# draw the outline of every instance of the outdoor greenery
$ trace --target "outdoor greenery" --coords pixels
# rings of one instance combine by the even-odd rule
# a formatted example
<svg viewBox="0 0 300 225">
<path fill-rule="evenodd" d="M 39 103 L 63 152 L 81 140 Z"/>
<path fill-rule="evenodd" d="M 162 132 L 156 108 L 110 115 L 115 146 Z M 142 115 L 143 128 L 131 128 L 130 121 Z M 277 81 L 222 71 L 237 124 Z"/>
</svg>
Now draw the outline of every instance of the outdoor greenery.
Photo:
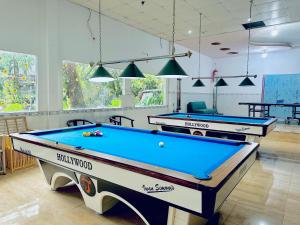
<svg viewBox="0 0 300 225">
<path fill-rule="evenodd" d="M 159 105 L 163 105 L 164 101 L 164 80 L 156 77 L 155 75 L 146 74 L 144 79 L 140 79 L 132 80 L 131 86 L 131 90 L 133 95 L 135 99 L 135 105 L 138 106 L 148 106 Z"/>
<path fill-rule="evenodd" d="M 121 102 L 120 97 L 122 94 L 122 85 L 123 83 L 121 79 L 117 79 L 114 81 L 106 83 L 94 83 L 89 81 L 90 76 L 88 76 L 89 73 L 92 74 L 91 67 L 87 64 L 78 63 L 70 62 L 63 62 L 63 109 L 66 110 L 70 109 L 91 108 L 116 107 L 121 107 Z M 120 72 L 119 70 L 113 69 L 107 69 L 113 76 L 117 78 Z"/>
<path fill-rule="evenodd" d="M 119 77 L 122 71 L 117 69 L 106 68 L 116 79 L 115 81 L 104 83 L 93 83 L 88 80 L 93 72 L 88 64 L 69 62 L 65 61 L 63 64 L 63 107 L 65 110 L 69 109 L 92 108 L 115 107 L 121 107 L 122 105 L 121 99 L 123 82 Z M 140 106 L 162 105 L 164 100 L 164 81 L 153 75 L 146 75 L 145 79 L 131 80 L 131 90 L 135 101 L 135 105 Z"/>
<path fill-rule="evenodd" d="M 31 55 L 9 52 L 4 51 L 0 51 L 0 112 L 32 111 L 37 110 L 36 93 L 37 93 L 36 82 L 36 75 L 37 73 L 36 68 L 37 60 L 35 56 Z"/>
<path fill-rule="evenodd" d="M 0 51 L 0 112 L 34 111 L 37 110 L 37 60 L 36 56 L 10 52 Z M 121 107 L 122 103 L 120 97 L 122 94 L 123 84 L 123 80 L 119 79 L 121 70 L 106 68 L 117 80 L 106 83 L 90 83 L 88 74 L 92 74 L 91 67 L 87 64 L 77 63 L 64 61 L 62 70 L 63 74 L 63 109 L 97 108 L 108 107 Z M 146 75 L 145 79 L 131 80 L 131 90 L 135 101 L 135 105 L 140 106 L 162 105 L 164 102 L 164 81 L 153 75 Z"/>
</svg>

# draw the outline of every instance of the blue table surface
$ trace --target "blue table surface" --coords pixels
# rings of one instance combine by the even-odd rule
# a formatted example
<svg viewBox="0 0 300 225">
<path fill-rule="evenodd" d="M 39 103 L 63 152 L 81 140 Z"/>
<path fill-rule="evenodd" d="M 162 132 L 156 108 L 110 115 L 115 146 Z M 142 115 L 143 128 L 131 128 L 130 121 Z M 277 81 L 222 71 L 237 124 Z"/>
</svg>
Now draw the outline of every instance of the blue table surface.
<svg viewBox="0 0 300 225">
<path fill-rule="evenodd" d="M 198 114 L 178 113 L 174 113 L 172 114 L 168 114 L 158 115 L 160 116 L 168 118 L 192 119 L 199 120 L 203 120 L 220 121 L 236 123 L 263 124 L 269 121 L 269 119 L 263 118 L 254 118 L 229 116 L 213 115 L 204 115 Z"/>
<path fill-rule="evenodd" d="M 103 153 L 148 164 L 165 168 L 192 175 L 200 179 L 207 179 L 210 174 L 219 166 L 245 146 L 245 143 L 239 143 L 234 141 L 226 140 L 210 139 L 202 137 L 196 137 L 179 134 L 173 134 L 162 132 L 153 135 L 150 131 L 138 129 L 134 129 L 105 125 L 98 127 L 94 125 L 89 126 L 82 126 L 75 129 L 70 129 L 66 128 L 55 131 L 30 132 L 31 134 L 37 136 L 41 139 L 68 145 L 76 147 L 79 146 L 85 149 L 78 151 L 83 151 L 87 149 L 97 152 Z M 83 137 L 82 132 L 101 130 L 103 133 L 103 137 Z M 164 142 L 164 147 L 159 147 L 159 142 Z"/>
</svg>

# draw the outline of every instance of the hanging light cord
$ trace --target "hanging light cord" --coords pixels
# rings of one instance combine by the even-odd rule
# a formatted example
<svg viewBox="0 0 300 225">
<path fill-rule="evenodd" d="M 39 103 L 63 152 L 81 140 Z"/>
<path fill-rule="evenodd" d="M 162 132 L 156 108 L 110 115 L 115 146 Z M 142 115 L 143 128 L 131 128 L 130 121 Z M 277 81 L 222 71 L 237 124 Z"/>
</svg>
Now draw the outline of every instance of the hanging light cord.
<svg viewBox="0 0 300 225">
<path fill-rule="evenodd" d="M 200 80 L 201 66 L 201 52 L 200 54 L 201 48 L 201 40 L 202 24 L 202 13 L 200 13 L 200 18 L 199 33 L 199 40 L 198 47 L 199 55 L 199 59 L 198 70 L 199 78 Z"/>
<path fill-rule="evenodd" d="M 175 53 L 175 15 L 176 17 L 175 13 L 176 7 L 175 0 L 173 0 L 173 15 L 172 30 L 172 55 L 176 54 Z"/>
<path fill-rule="evenodd" d="M 86 24 L 87 22 L 87 27 L 90 34 L 91 39 L 94 40 L 95 40 L 95 37 L 92 29 L 90 23 L 92 14 L 92 10 L 91 9 L 87 9 L 89 10 L 89 14 Z"/>
<path fill-rule="evenodd" d="M 100 61 L 99 61 L 101 65 L 102 59 L 102 35 L 101 37 L 102 31 L 102 25 L 101 10 L 101 0 L 99 0 L 99 57 Z"/>
<path fill-rule="evenodd" d="M 249 62 L 250 50 L 250 46 L 251 30 L 251 24 L 248 30 L 248 43 L 247 58 L 247 71 L 246 75 L 250 74 L 249 73 Z M 252 21 L 252 12 L 253 0 L 250 0 L 250 15 L 249 20 L 250 18 L 250 24 Z"/>
</svg>

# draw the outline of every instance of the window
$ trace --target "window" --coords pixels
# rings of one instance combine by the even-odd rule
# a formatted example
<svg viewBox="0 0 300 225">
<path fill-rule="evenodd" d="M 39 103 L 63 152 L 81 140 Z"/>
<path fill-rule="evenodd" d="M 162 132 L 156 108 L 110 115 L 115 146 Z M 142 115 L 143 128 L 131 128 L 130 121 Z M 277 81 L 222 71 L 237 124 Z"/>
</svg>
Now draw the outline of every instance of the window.
<svg viewBox="0 0 300 225">
<path fill-rule="evenodd" d="M 2 51 L 0 51 L 0 112 L 6 112 L 29 111 L 33 111 L 37 110 L 37 86 L 36 82 L 37 72 L 37 57 L 33 55 Z"/>
<path fill-rule="evenodd" d="M 165 83 L 164 79 L 159 78 L 154 75 L 146 74 L 144 79 L 140 79 L 132 80 L 131 86 L 131 90 L 135 100 L 135 105 L 138 106 L 155 106 L 162 105 L 164 104 L 165 94 Z"/>
<path fill-rule="evenodd" d="M 121 79 L 116 79 L 115 81 L 104 83 L 94 83 L 89 81 L 90 76 L 87 75 L 90 73 L 91 67 L 87 64 L 77 63 L 65 61 L 63 63 L 63 110 L 73 109 L 92 108 L 117 107 L 121 107 L 121 103 L 120 96 L 122 95 L 122 91 L 123 83 Z M 114 77 L 118 77 L 120 70 L 106 68 Z"/>
</svg>

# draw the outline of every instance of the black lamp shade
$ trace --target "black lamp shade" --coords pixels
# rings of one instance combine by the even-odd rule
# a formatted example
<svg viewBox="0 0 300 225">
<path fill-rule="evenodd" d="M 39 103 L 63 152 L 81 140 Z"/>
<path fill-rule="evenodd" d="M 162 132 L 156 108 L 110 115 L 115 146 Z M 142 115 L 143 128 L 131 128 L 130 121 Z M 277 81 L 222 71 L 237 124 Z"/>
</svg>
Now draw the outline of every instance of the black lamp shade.
<svg viewBox="0 0 300 225">
<path fill-rule="evenodd" d="M 120 76 L 120 78 L 131 79 L 145 78 L 143 74 L 139 69 L 134 63 L 130 63 L 122 73 Z"/>
<path fill-rule="evenodd" d="M 158 76 L 164 78 L 187 78 L 188 76 L 181 66 L 179 65 L 177 61 L 173 58 L 174 59 L 170 59 L 167 63 L 161 70 L 157 75 Z"/>
<path fill-rule="evenodd" d="M 194 83 L 193 87 L 204 87 L 205 86 L 201 80 L 200 79 L 196 79 L 198 80 Z"/>
<path fill-rule="evenodd" d="M 101 65 L 97 68 L 97 69 L 93 75 L 89 80 L 89 81 L 94 82 L 109 82 L 114 80 L 114 79 L 108 71 Z"/>
<path fill-rule="evenodd" d="M 223 78 L 220 78 L 215 85 L 216 87 L 227 86 L 228 86 L 228 85 Z"/>
<path fill-rule="evenodd" d="M 241 86 L 255 86 L 255 84 L 251 81 L 249 77 L 245 77 L 245 79 L 238 85 Z"/>
</svg>

